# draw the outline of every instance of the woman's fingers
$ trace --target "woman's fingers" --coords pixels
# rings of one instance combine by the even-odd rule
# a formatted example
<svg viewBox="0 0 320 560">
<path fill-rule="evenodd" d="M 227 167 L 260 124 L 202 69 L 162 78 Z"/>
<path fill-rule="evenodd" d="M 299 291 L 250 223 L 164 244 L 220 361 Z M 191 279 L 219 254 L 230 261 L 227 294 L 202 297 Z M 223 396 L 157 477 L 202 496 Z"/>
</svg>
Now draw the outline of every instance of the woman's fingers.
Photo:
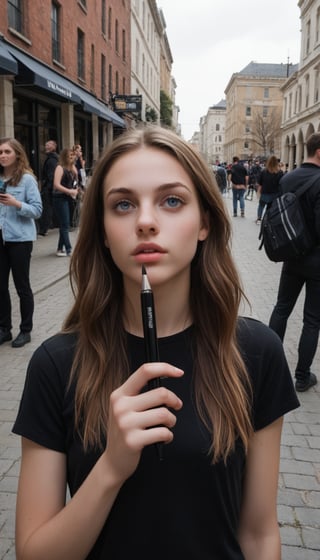
<svg viewBox="0 0 320 560">
<path fill-rule="evenodd" d="M 170 364 L 163 362 L 156 362 L 154 363 L 145 363 L 128 378 L 126 382 L 116 390 L 122 393 L 129 395 L 137 395 L 150 380 L 163 377 L 178 377 L 182 376 L 184 371 Z"/>
</svg>

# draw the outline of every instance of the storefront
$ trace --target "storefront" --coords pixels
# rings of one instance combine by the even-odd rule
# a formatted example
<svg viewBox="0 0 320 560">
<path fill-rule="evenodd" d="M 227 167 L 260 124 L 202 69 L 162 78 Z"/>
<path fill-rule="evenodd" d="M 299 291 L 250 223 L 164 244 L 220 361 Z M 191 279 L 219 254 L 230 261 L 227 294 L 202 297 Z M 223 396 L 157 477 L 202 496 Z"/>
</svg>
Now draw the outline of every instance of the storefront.
<svg viewBox="0 0 320 560">
<path fill-rule="evenodd" d="M 42 166 L 44 159 L 44 144 L 49 138 L 57 141 L 59 150 L 77 143 L 81 144 L 86 162 L 86 168 L 89 170 L 98 158 L 104 146 L 112 140 L 114 134 L 125 128 L 125 121 L 96 98 L 88 92 L 5 41 L 0 40 L 0 136 L 13 136 L 19 140 L 25 148 L 35 174 L 40 178 Z"/>
</svg>

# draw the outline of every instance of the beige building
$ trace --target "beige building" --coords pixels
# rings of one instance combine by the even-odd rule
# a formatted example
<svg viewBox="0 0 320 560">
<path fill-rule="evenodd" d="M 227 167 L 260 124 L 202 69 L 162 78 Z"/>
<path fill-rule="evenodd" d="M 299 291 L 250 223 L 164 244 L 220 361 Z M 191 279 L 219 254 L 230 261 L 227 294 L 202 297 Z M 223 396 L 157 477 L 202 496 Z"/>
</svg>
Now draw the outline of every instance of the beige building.
<svg viewBox="0 0 320 560">
<path fill-rule="evenodd" d="M 298 4 L 300 9 L 301 27 L 301 40 L 299 68 L 282 87 L 282 92 L 284 97 L 282 131 L 282 159 L 289 164 L 289 170 L 295 165 L 300 166 L 305 157 L 305 141 L 312 132 L 320 132 L 320 4 L 320 0 L 300 0 Z"/>
<path fill-rule="evenodd" d="M 297 69 L 297 65 L 287 64 L 275 64 L 250 62 L 242 71 L 233 74 L 225 90 L 226 98 L 225 160 L 230 163 L 236 154 L 240 159 L 247 160 L 257 157 L 266 157 L 272 153 L 280 156 L 281 144 L 281 119 L 283 99 L 281 88 L 287 78 Z"/>
<path fill-rule="evenodd" d="M 225 100 L 221 100 L 218 104 L 214 105 L 208 109 L 207 114 L 200 119 L 199 149 L 208 163 L 211 164 L 221 163 L 225 161 L 224 147 L 225 137 L 226 102 Z"/>
<path fill-rule="evenodd" d="M 158 8 L 155 0 L 133 0 L 131 3 L 131 95 L 142 95 L 142 103 L 141 120 L 144 121 L 151 119 L 158 123 L 160 122 L 160 68 L 161 38 L 163 31 L 163 27 Z"/>
</svg>

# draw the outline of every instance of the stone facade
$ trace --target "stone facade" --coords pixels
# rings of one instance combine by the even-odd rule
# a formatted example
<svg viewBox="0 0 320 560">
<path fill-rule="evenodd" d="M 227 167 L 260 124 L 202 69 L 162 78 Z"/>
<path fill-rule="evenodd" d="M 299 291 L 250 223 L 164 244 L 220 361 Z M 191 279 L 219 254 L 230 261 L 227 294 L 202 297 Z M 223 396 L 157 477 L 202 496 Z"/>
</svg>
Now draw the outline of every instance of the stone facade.
<svg viewBox="0 0 320 560">
<path fill-rule="evenodd" d="M 282 92 L 284 100 L 283 106 L 282 125 L 282 158 L 289 166 L 291 170 L 295 165 L 300 166 L 306 156 L 305 149 L 305 143 L 308 136 L 314 132 L 320 132 L 320 4 L 320 0 L 300 0 L 298 4 L 301 11 L 301 40 L 299 68 L 282 87 Z"/>
<path fill-rule="evenodd" d="M 209 108 L 207 114 L 201 118 L 200 123 L 199 146 L 200 151 L 203 155 L 209 164 L 221 163 L 225 162 L 225 154 L 224 150 L 225 136 L 226 104 L 225 100 L 221 100 L 220 102 Z"/>
<path fill-rule="evenodd" d="M 237 155 L 241 160 L 247 160 L 257 157 L 264 158 L 273 153 L 280 157 L 281 139 L 281 117 L 283 98 L 281 87 L 290 75 L 297 69 L 297 65 L 255 63 L 251 62 L 241 71 L 233 74 L 225 90 L 226 99 L 225 157 L 228 162 L 232 162 L 232 157 Z"/>
</svg>

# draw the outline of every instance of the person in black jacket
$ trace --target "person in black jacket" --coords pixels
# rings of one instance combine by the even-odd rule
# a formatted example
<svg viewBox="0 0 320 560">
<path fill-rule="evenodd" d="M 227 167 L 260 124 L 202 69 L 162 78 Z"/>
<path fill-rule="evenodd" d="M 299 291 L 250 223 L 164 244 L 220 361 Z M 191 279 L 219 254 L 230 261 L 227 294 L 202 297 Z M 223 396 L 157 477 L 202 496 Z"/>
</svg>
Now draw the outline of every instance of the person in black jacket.
<svg viewBox="0 0 320 560">
<path fill-rule="evenodd" d="M 45 145 L 46 158 L 44 162 L 42 173 L 41 195 L 42 201 L 43 211 L 38 223 L 38 235 L 46 236 L 49 229 L 52 223 L 53 213 L 53 204 L 52 200 L 53 182 L 55 169 L 58 163 L 57 144 L 55 140 L 48 140 Z"/>
<path fill-rule="evenodd" d="M 306 141 L 307 159 L 300 167 L 284 175 L 280 182 L 280 192 L 294 192 L 312 177 L 318 175 L 319 179 L 300 199 L 302 208 L 308 228 L 313 235 L 315 240 L 314 248 L 310 254 L 284 263 L 282 268 L 278 293 L 277 302 L 271 316 L 269 325 L 279 336 L 283 341 L 285 334 L 287 321 L 294 308 L 301 290 L 305 285 L 305 297 L 303 315 L 303 326 L 298 347 L 298 360 L 295 372 L 296 381 L 295 385 L 296 391 L 306 391 L 317 383 L 317 377 L 310 370 L 317 349 L 320 325 L 320 133 L 314 133 Z"/>
</svg>

